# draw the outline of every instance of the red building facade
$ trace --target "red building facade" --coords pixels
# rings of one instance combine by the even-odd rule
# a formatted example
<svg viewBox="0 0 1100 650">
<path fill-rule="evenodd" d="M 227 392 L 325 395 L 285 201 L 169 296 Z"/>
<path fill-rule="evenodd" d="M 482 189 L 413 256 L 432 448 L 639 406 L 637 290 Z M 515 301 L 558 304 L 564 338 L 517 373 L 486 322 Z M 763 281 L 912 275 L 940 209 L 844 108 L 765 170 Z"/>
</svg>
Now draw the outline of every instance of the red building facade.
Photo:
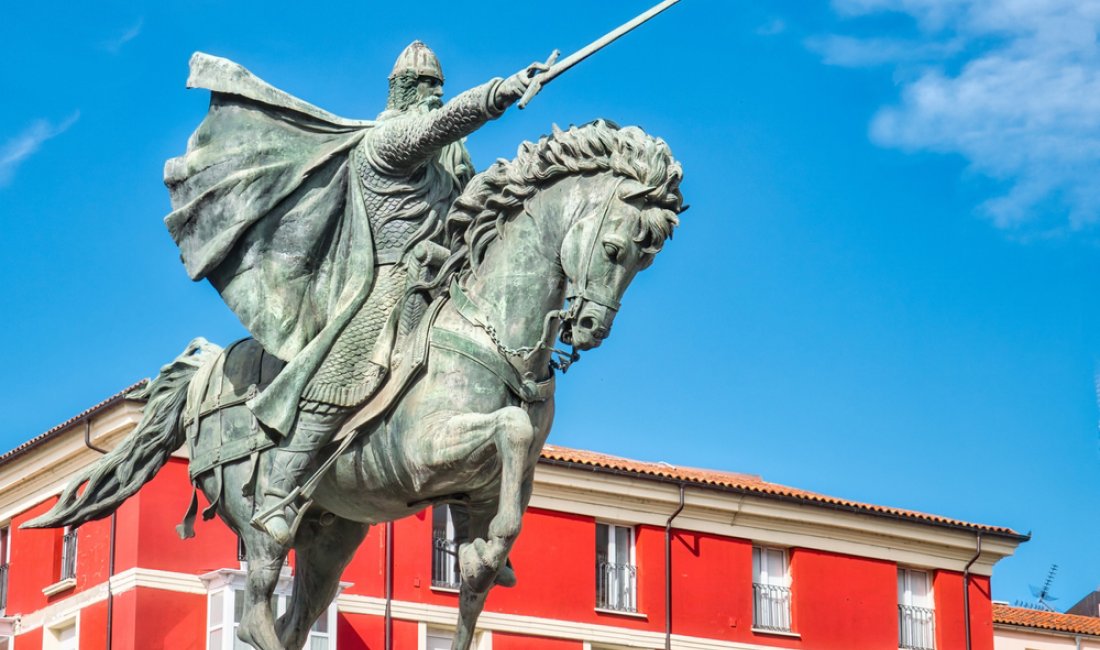
<svg viewBox="0 0 1100 650">
<path fill-rule="evenodd" d="M 1026 538 L 1010 530 L 827 497 L 762 481 L 757 477 L 639 462 L 548 446 L 537 471 L 535 493 L 512 558 L 520 583 L 512 589 L 495 588 L 480 620 L 478 650 L 604 650 L 671 647 L 698 650 L 752 650 L 801 647 L 808 650 L 993 649 L 992 567 Z M 240 647 L 232 628 L 239 616 L 243 571 L 236 536 L 217 520 L 196 523 L 196 539 L 181 541 L 174 530 L 191 498 L 185 457 L 177 457 L 112 517 L 73 530 L 19 530 L 20 524 L 47 510 L 70 478 L 100 455 L 91 447 L 110 448 L 137 424 L 142 406 L 119 395 L 0 457 L 0 559 L 4 559 L 0 649 L 93 650 L 167 649 L 224 650 Z M 388 627 L 395 650 L 429 650 L 448 647 L 447 635 L 457 613 L 451 521 L 445 508 L 429 509 L 394 524 L 390 549 L 383 528 L 373 529 L 344 575 L 345 587 L 309 639 L 311 650 L 383 650 Z M 278 593 L 289 592 L 293 559 Z M 392 594 L 386 594 L 387 573 L 392 579 Z"/>
</svg>

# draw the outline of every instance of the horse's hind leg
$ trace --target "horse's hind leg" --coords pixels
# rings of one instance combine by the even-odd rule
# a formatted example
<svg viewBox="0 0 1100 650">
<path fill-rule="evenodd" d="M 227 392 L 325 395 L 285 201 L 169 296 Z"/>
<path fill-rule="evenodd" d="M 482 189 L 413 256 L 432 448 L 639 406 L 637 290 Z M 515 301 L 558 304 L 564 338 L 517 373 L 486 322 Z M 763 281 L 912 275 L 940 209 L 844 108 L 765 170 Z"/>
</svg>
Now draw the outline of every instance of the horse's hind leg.
<svg viewBox="0 0 1100 650">
<path fill-rule="evenodd" d="M 246 552 L 247 566 L 244 614 L 238 629 L 238 638 L 260 650 L 283 650 L 283 646 L 276 635 L 274 613 L 271 608 L 272 596 L 277 585 L 280 573 L 286 557 L 287 549 L 279 546 L 268 536 L 249 527 L 246 519 L 241 527 L 241 533 Z"/>
<path fill-rule="evenodd" d="M 319 616 L 323 614 L 337 594 L 341 575 L 367 533 L 369 525 L 336 517 L 329 525 L 321 525 L 318 518 L 311 517 L 303 521 L 296 537 L 298 541 L 295 546 L 296 564 L 293 593 L 285 614 L 279 620 L 277 626 L 278 636 L 287 650 L 296 650 L 304 646 L 310 629 Z"/>
</svg>

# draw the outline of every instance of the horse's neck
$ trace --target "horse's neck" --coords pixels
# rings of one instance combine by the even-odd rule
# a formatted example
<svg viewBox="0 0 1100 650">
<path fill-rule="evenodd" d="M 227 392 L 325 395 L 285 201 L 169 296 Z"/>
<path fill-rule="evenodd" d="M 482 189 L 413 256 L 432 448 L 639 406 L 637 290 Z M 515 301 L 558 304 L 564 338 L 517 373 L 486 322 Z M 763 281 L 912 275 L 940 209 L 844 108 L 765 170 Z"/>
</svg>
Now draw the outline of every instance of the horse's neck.
<svg viewBox="0 0 1100 650">
<path fill-rule="evenodd" d="M 467 292 L 479 303 L 497 332 L 500 342 L 511 349 L 536 345 L 542 336 L 547 313 L 560 308 L 564 300 L 565 278 L 559 259 L 561 244 L 574 216 L 582 209 L 579 204 L 585 200 L 583 194 L 574 191 L 576 179 L 565 179 L 543 190 L 527 204 L 529 211 L 510 220 L 502 226 L 502 231 L 487 249 L 483 260 L 467 285 Z M 544 351 L 528 360 L 532 370 L 544 367 L 549 359 L 549 351 Z M 547 335 L 546 343 L 551 344 L 558 333 L 556 321 Z"/>
</svg>

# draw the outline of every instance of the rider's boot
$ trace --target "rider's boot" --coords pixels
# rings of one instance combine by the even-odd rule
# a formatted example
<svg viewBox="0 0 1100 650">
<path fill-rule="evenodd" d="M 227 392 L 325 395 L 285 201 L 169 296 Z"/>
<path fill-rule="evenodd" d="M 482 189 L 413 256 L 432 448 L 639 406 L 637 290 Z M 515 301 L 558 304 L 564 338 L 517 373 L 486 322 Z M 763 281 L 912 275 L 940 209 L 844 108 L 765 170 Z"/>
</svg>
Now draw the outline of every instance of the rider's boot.
<svg viewBox="0 0 1100 650">
<path fill-rule="evenodd" d="M 302 410 L 291 434 L 282 440 L 279 447 L 269 450 L 265 455 L 260 488 L 262 499 L 251 522 L 252 526 L 269 534 L 281 545 L 287 545 L 291 540 L 291 525 L 287 517 L 287 508 L 292 505 L 290 495 L 301 485 L 315 465 L 314 461 L 319 449 L 330 441 L 345 419 L 345 411 L 319 413 L 311 410 Z"/>
</svg>

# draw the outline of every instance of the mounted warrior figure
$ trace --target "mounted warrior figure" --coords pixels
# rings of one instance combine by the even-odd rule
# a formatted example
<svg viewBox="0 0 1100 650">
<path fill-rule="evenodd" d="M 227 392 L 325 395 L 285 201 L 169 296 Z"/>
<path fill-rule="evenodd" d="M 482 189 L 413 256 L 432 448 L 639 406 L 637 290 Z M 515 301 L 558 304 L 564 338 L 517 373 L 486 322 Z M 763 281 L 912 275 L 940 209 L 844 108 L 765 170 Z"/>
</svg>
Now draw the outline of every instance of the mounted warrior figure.
<svg viewBox="0 0 1100 650">
<path fill-rule="evenodd" d="M 549 68 L 537 62 L 506 79 L 496 78 L 442 103 L 443 72 L 435 53 L 418 40 L 401 52 L 390 75 L 388 105 L 375 122 L 344 120 L 274 88 L 235 63 L 199 53 L 192 58 L 189 86 L 213 90 L 210 112 L 189 143 L 188 153 L 165 164 L 165 178 L 175 210 L 165 219 L 192 280 L 209 279 L 270 358 L 261 365 L 275 367 L 277 376 L 246 404 L 277 441 L 261 461 L 258 491 L 262 497 L 252 523 L 285 546 L 291 539 L 288 496 L 316 467 L 316 456 L 351 414 L 372 397 L 383 383 L 403 337 L 415 327 L 427 303 L 421 295 L 408 296 L 410 286 L 448 254 L 440 245 L 443 218 L 475 171 L 462 140 L 524 96 L 535 74 Z"/>
</svg>

